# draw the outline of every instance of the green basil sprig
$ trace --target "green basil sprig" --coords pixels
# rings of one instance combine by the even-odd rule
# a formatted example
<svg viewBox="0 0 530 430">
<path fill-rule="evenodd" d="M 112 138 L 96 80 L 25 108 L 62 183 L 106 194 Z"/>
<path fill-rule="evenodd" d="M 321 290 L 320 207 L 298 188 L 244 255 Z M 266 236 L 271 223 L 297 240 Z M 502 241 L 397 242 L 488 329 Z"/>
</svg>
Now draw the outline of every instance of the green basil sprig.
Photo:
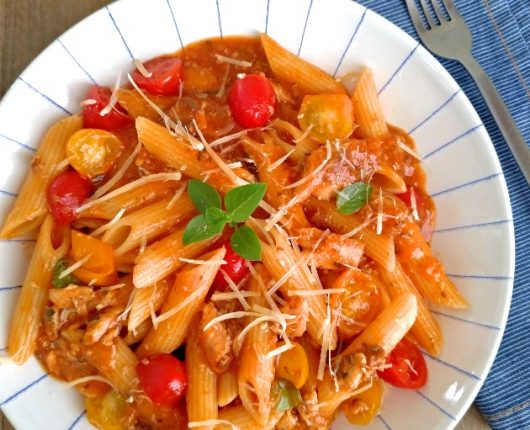
<svg viewBox="0 0 530 430">
<path fill-rule="evenodd" d="M 356 212 L 363 207 L 367 203 L 372 191 L 371 185 L 363 182 L 356 182 L 348 186 L 338 193 L 336 204 L 337 209 L 340 213 L 347 214 L 351 214 Z"/>
<path fill-rule="evenodd" d="M 227 193 L 224 199 L 225 211 L 221 205 L 221 197 L 215 188 L 208 184 L 195 179 L 189 181 L 187 190 L 188 194 L 194 205 L 201 214 L 193 218 L 186 226 L 183 239 L 185 245 L 204 240 L 222 232 L 227 223 L 235 229 L 229 243 L 234 251 L 242 257 L 250 261 L 256 261 L 261 259 L 261 247 L 260 242 L 254 231 L 247 226 L 237 226 L 246 221 L 258 206 L 266 192 L 266 184 L 262 183 L 249 184 L 234 188 Z"/>
<path fill-rule="evenodd" d="M 271 389 L 272 399 L 275 403 L 275 407 L 277 411 L 283 411 L 291 409 L 299 405 L 303 402 L 300 391 L 290 381 L 283 379 L 275 379 Z"/>
<path fill-rule="evenodd" d="M 62 278 L 58 278 L 60 274 L 69 267 L 69 262 L 64 259 L 60 259 L 56 264 L 53 270 L 52 280 L 52 284 L 53 288 L 64 288 L 71 284 L 77 284 L 79 281 L 71 274 L 66 275 Z"/>
</svg>

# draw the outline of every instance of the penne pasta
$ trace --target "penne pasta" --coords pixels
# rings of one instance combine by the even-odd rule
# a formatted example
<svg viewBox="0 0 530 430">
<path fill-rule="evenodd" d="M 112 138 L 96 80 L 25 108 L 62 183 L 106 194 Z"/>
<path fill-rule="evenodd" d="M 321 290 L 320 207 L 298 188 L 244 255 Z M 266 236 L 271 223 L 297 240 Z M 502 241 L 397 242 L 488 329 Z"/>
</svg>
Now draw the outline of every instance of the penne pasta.
<svg viewBox="0 0 530 430">
<path fill-rule="evenodd" d="M 263 426 L 257 423 L 248 413 L 242 405 L 223 407 L 219 412 L 218 419 L 231 424 L 219 424 L 214 428 L 217 430 L 234 430 L 234 425 L 241 430 L 262 430 L 274 428 L 274 425 L 270 426 Z"/>
<path fill-rule="evenodd" d="M 371 69 L 365 68 L 358 78 L 356 85 L 353 91 L 352 98 L 355 119 L 358 126 L 357 133 L 364 138 L 369 138 L 383 136 L 388 134 L 388 127 L 380 104 Z"/>
<path fill-rule="evenodd" d="M 41 324 L 41 317 L 48 299 L 48 291 L 51 285 L 53 269 L 58 261 L 65 256 L 70 246 L 70 232 L 68 228 L 63 229 L 60 245 L 53 247 L 54 221 L 49 214 L 41 227 L 33 253 L 13 316 L 10 327 L 9 336 L 8 351 L 11 359 L 17 363 L 22 364 L 35 352 L 35 344 Z"/>
<path fill-rule="evenodd" d="M 0 238 L 7 239 L 24 235 L 33 231 L 43 222 L 48 212 L 48 206 L 46 200 L 46 193 L 49 185 L 55 176 L 68 168 L 68 163 L 63 163 L 66 157 L 65 152 L 66 143 L 72 135 L 82 127 L 82 118 L 77 115 L 63 119 L 52 126 L 45 135 L 31 163 L 31 168 L 12 209 L 7 217 L 0 234 Z"/>
<path fill-rule="evenodd" d="M 128 330 L 133 332 L 137 330 L 138 327 L 150 317 L 154 317 L 156 312 L 160 309 L 165 300 L 171 285 L 168 279 L 164 279 L 141 289 L 137 289 L 134 294 L 130 312 L 128 318 Z"/>
<path fill-rule="evenodd" d="M 310 94 L 327 93 L 345 93 L 345 89 L 343 85 L 315 66 L 303 60 L 297 56 L 291 53 L 281 46 L 263 32 L 260 36 L 263 48 L 265 51 L 269 64 L 274 74 L 281 80 L 290 84 L 294 84 L 303 91 Z"/>
<path fill-rule="evenodd" d="M 218 411 L 217 386 L 217 375 L 209 367 L 202 351 L 199 345 L 197 326 L 190 333 L 187 340 L 186 347 L 188 390 L 187 388 L 186 399 L 188 422 L 197 422 L 213 420 L 217 419 Z M 212 425 L 205 425 L 196 428 L 203 430 L 213 429 Z"/>
<path fill-rule="evenodd" d="M 218 394 L 217 398 L 219 407 L 224 407 L 228 405 L 234 401 L 239 395 L 238 380 L 238 373 L 236 369 L 231 368 L 218 376 Z"/>
<path fill-rule="evenodd" d="M 190 328 L 194 317 L 201 307 L 220 266 L 220 263 L 206 265 L 187 265 L 179 272 L 163 306 L 160 315 L 155 321 L 159 322 L 158 327 L 153 327 L 136 352 L 139 357 L 145 357 L 164 352 L 169 353 L 178 348 L 183 343 Z M 218 262 L 224 258 L 226 248 L 222 247 L 201 258 L 203 259 Z"/>
<path fill-rule="evenodd" d="M 275 371 L 275 360 L 266 355 L 276 347 L 276 336 L 269 323 L 265 322 L 251 328 L 244 339 L 239 359 L 238 380 L 240 398 L 243 406 L 249 415 L 259 424 L 264 425 L 268 422 L 271 411 L 271 401 L 270 394 Z M 265 296 L 248 298 L 249 305 L 266 306 Z M 259 281 L 253 277 L 249 283 L 249 291 L 260 291 Z M 264 269 L 261 265 L 256 268 L 258 273 Z"/>
<path fill-rule="evenodd" d="M 184 229 L 180 229 L 160 240 L 148 246 L 145 250 L 137 259 L 133 274 L 134 283 L 137 288 L 142 288 L 151 285 L 168 276 L 180 268 L 185 264 L 180 258 L 194 258 L 206 250 L 217 238 L 217 236 L 207 240 L 184 246 L 182 240 Z"/>
<path fill-rule="evenodd" d="M 115 249 L 114 256 L 120 256 L 133 249 L 141 246 L 142 242 L 147 243 L 165 233 L 178 224 L 191 218 L 195 211 L 193 204 L 186 194 L 184 195 L 168 210 L 168 204 L 171 200 L 171 196 L 161 200 L 123 217 L 104 233 L 102 240 L 112 245 Z"/>
<path fill-rule="evenodd" d="M 438 323 L 430 312 L 419 293 L 412 282 L 405 273 L 398 262 L 393 272 L 389 272 L 380 265 L 378 269 L 385 286 L 392 300 L 396 300 L 400 295 L 413 293 L 417 299 L 417 317 L 415 322 L 411 329 L 411 333 L 424 349 L 434 355 L 439 355 L 443 342 L 441 330 Z"/>
</svg>

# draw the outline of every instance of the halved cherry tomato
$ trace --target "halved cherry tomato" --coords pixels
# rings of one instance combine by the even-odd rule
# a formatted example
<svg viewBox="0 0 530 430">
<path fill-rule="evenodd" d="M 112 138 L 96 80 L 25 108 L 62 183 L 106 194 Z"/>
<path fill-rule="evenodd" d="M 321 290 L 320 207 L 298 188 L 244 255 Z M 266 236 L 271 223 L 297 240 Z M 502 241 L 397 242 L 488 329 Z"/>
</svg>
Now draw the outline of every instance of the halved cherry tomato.
<svg viewBox="0 0 530 430">
<path fill-rule="evenodd" d="M 170 354 L 160 354 L 141 360 L 138 364 L 136 368 L 141 387 L 150 399 L 157 404 L 170 407 L 175 406 L 184 398 L 187 387 L 186 367 L 182 362 Z"/>
<path fill-rule="evenodd" d="M 50 185 L 47 191 L 47 201 L 52 215 L 55 221 L 59 224 L 68 224 L 75 220 L 77 215 L 75 211 L 91 195 L 91 182 L 79 175 L 79 173 L 73 170 L 68 170 L 56 176 Z"/>
<path fill-rule="evenodd" d="M 300 126 L 304 131 L 311 127 L 310 136 L 321 142 L 325 142 L 326 140 L 343 139 L 349 137 L 353 131 L 354 127 L 354 120 L 353 105 L 349 97 L 344 94 L 320 94 L 318 95 L 306 95 L 303 100 L 298 117 Z"/>
<path fill-rule="evenodd" d="M 379 376 L 387 382 L 395 386 L 403 388 L 417 389 L 422 387 L 426 384 L 427 378 L 427 368 L 425 360 L 421 352 L 417 346 L 408 339 L 403 338 L 397 345 L 387 358 L 387 362 L 391 367 L 378 372 Z"/>
<path fill-rule="evenodd" d="M 107 88 L 94 85 L 90 88 L 86 96 L 86 100 L 92 100 L 92 104 L 85 105 L 83 109 L 83 122 L 85 128 L 96 128 L 110 131 L 114 131 L 132 124 L 134 122 L 117 102 L 108 114 L 101 115 L 101 111 L 109 104 L 112 92 Z"/>
<path fill-rule="evenodd" d="M 348 269 L 338 278 L 334 282 L 332 288 L 343 288 L 346 292 L 339 294 L 334 294 L 331 299 L 331 304 L 334 309 L 340 308 L 342 318 L 340 318 L 337 324 L 340 334 L 345 337 L 352 337 L 360 332 L 371 322 L 375 319 L 382 309 L 382 300 L 381 287 L 375 278 L 359 270 L 352 269 Z"/>
<path fill-rule="evenodd" d="M 246 277 L 249 272 L 249 269 L 245 259 L 238 255 L 231 247 L 228 241 L 223 244 L 226 250 L 226 253 L 224 259 L 226 262 L 217 273 L 212 286 L 216 289 L 221 290 L 226 288 L 228 284 L 221 270 L 225 272 L 228 277 L 236 284 L 237 284 Z"/>
<path fill-rule="evenodd" d="M 228 103 L 233 117 L 240 126 L 246 128 L 251 128 L 260 127 L 266 125 L 274 113 L 276 102 L 275 92 L 270 82 L 266 77 L 259 75 L 247 75 L 242 78 L 236 80 L 230 89 L 228 95 Z"/>
<path fill-rule="evenodd" d="M 107 173 L 117 161 L 123 149 L 123 145 L 117 136 L 107 131 L 95 129 L 81 129 L 72 135 L 66 145 L 66 154 L 70 163 L 79 173 L 85 177 L 92 178 Z"/>
<path fill-rule="evenodd" d="M 420 206 L 423 206 L 423 201 L 421 197 L 415 189 L 414 187 L 408 187 L 406 192 L 405 193 L 397 194 L 395 195 L 402 200 L 408 207 L 412 207 L 412 196 L 413 194 L 416 202 L 416 207 L 419 209 Z"/>
<path fill-rule="evenodd" d="M 383 383 L 378 379 L 373 379 L 372 385 L 369 389 L 342 403 L 341 407 L 343 412 L 350 423 L 356 425 L 365 425 L 371 422 L 380 409 L 384 390 Z"/>
<path fill-rule="evenodd" d="M 140 88 L 152 94 L 169 96 L 178 94 L 183 78 L 183 69 L 182 62 L 179 58 L 171 57 L 160 57 L 151 60 L 143 64 L 147 72 L 151 74 L 149 77 L 143 75 L 136 69 L 132 74 L 132 78 Z"/>
<path fill-rule="evenodd" d="M 308 359 L 304 348 L 298 343 L 292 341 L 293 347 L 281 354 L 277 365 L 275 377 L 291 381 L 295 387 L 299 389 L 305 384 L 308 376 L 308 367 L 309 369 Z"/>
<path fill-rule="evenodd" d="M 79 268 L 74 271 L 74 276 L 85 283 L 89 283 L 95 281 L 95 284 L 102 286 L 114 283 L 116 277 L 114 263 L 113 249 L 111 245 L 102 241 L 74 230 L 71 230 L 71 251 L 72 259 L 77 262 L 86 257 L 89 256 L 88 260 Z"/>
</svg>

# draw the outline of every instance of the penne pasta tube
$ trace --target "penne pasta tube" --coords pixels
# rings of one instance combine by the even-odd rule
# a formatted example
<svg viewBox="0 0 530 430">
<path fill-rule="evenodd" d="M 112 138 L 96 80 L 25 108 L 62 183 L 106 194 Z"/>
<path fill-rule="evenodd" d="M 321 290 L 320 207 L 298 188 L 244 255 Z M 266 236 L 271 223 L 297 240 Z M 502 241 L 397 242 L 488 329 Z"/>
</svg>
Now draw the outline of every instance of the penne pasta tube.
<svg viewBox="0 0 530 430">
<path fill-rule="evenodd" d="M 267 424 L 271 411 L 271 388 L 275 372 L 275 359 L 266 357 L 276 346 L 276 335 L 272 330 L 270 323 L 265 322 L 251 328 L 244 339 L 239 358 L 238 378 L 239 396 L 246 411 L 255 421 L 262 425 Z M 266 306 L 267 302 L 264 295 L 248 298 L 249 306 Z M 261 291 L 258 280 L 252 276 L 247 290 L 257 292 Z M 256 270 L 263 273 L 263 266 L 259 265 Z"/>
<path fill-rule="evenodd" d="M 400 295 L 413 293 L 416 297 L 418 310 L 416 320 L 411 329 L 411 333 L 424 349 L 432 355 L 439 355 L 443 341 L 442 335 L 440 327 L 412 282 L 405 273 L 398 262 L 393 272 L 389 272 L 380 265 L 378 268 L 380 275 L 387 290 L 392 300 L 396 300 Z"/>
<path fill-rule="evenodd" d="M 53 269 L 58 261 L 65 256 L 70 246 L 70 231 L 68 227 L 63 229 L 60 246 L 53 247 L 54 222 L 52 216 L 48 215 L 41 227 L 33 253 L 12 318 L 9 332 L 8 351 L 11 359 L 17 363 L 22 364 L 33 354 L 45 306 L 48 300 L 48 292 L 51 286 Z"/>
<path fill-rule="evenodd" d="M 274 424 L 267 426 L 260 425 L 251 417 L 242 405 L 223 407 L 219 412 L 218 417 L 219 420 L 226 421 L 226 424 L 218 424 L 215 428 L 215 430 L 234 430 L 234 426 L 241 430 L 262 430 L 274 428 Z"/>
<path fill-rule="evenodd" d="M 195 212 L 195 208 L 187 195 L 182 195 L 180 198 L 172 207 L 168 209 L 168 204 L 171 200 L 171 196 L 161 200 L 121 218 L 104 233 L 102 240 L 110 244 L 115 248 L 114 255 L 119 256 L 133 249 L 141 246 L 142 242 L 146 243 L 158 237 L 176 225 L 191 218 Z"/>
<path fill-rule="evenodd" d="M 218 376 L 218 406 L 223 407 L 229 404 L 233 401 L 239 396 L 238 379 L 238 373 L 236 369 L 230 368 L 225 372 Z"/>
<path fill-rule="evenodd" d="M 139 361 L 135 354 L 129 347 L 125 341 L 119 337 L 116 337 L 112 347 L 97 343 L 87 348 L 86 357 L 87 361 L 98 370 L 98 372 L 106 378 L 124 395 L 129 395 L 138 388 L 139 381 L 136 372 L 136 367 Z M 109 349 L 111 349 L 112 358 L 109 361 Z"/>
<path fill-rule="evenodd" d="M 142 341 L 146 336 L 153 326 L 151 319 L 146 319 L 136 327 L 135 331 L 129 331 L 125 337 L 123 338 L 127 345 L 133 345 Z"/>
<path fill-rule="evenodd" d="M 415 322 L 418 312 L 418 301 L 415 295 L 411 293 L 405 293 L 394 299 L 361 334 L 352 341 L 341 353 L 341 355 L 351 354 L 362 350 L 364 346 L 369 346 L 376 345 L 382 348 L 384 355 L 388 355 L 407 333 Z"/>
<path fill-rule="evenodd" d="M 288 83 L 293 84 L 300 88 L 303 92 L 312 94 L 325 93 L 345 93 L 345 89 L 343 85 L 332 77 L 320 69 L 288 51 L 263 32 L 260 36 L 270 67 L 277 78 Z"/>
<path fill-rule="evenodd" d="M 172 181 L 159 181 L 144 184 L 126 193 L 120 194 L 109 200 L 103 201 L 92 206 L 81 212 L 78 217 L 81 219 L 88 218 L 98 218 L 108 220 L 113 219 L 120 210 L 124 209 L 126 215 L 134 210 L 142 208 L 155 201 L 174 193 L 180 184 L 180 183 Z"/>
<path fill-rule="evenodd" d="M 0 234 L 0 239 L 7 239 L 24 235 L 36 229 L 44 220 L 48 211 L 48 206 L 46 200 L 47 189 L 55 176 L 68 168 L 68 163 L 62 163 L 66 158 L 65 151 L 66 143 L 75 132 L 82 128 L 82 118 L 77 115 L 63 119 L 52 126 L 44 136 L 33 160 L 29 172 L 13 207 L 8 215 Z"/>
<path fill-rule="evenodd" d="M 160 315 L 154 320 L 160 324 L 151 330 L 136 352 L 139 357 L 145 357 L 160 353 L 170 353 L 182 345 L 191 326 L 192 320 L 199 310 L 220 267 L 226 251 L 224 246 L 202 257 L 213 264 L 201 265 L 188 264 L 179 272 L 163 306 Z"/>
<path fill-rule="evenodd" d="M 160 309 L 165 300 L 171 285 L 170 284 L 168 279 L 164 279 L 153 284 L 141 289 L 136 289 L 134 294 L 130 311 L 128 317 L 128 330 L 134 332 L 145 321 L 151 317 L 154 317 L 156 312 Z"/>
<path fill-rule="evenodd" d="M 185 264 L 180 258 L 194 258 L 204 252 L 217 238 L 216 236 L 206 240 L 188 245 L 183 245 L 182 240 L 184 232 L 184 227 L 162 239 L 148 246 L 143 253 L 138 256 L 133 273 L 133 277 L 134 283 L 137 288 L 142 288 L 151 285 L 168 276 L 180 268 Z"/>
<path fill-rule="evenodd" d="M 335 204 L 329 201 L 321 201 L 312 197 L 304 202 L 304 210 L 311 222 L 322 228 L 328 228 L 335 233 L 346 234 L 356 232 L 353 236 L 365 244 L 364 253 L 389 271 L 394 269 L 396 262 L 394 240 L 385 233 L 378 235 L 369 226 L 363 225 L 366 222 L 356 214 L 347 215 L 339 213 L 336 209 Z"/>
<path fill-rule="evenodd" d="M 353 91 L 352 98 L 354 113 L 354 117 L 358 126 L 356 132 L 363 138 L 368 138 L 382 136 L 388 134 L 388 129 L 385 117 L 380 104 L 371 69 L 365 68 L 358 78 L 356 85 Z"/>
<path fill-rule="evenodd" d="M 199 422 L 213 420 L 217 419 L 218 411 L 217 386 L 217 375 L 209 367 L 199 344 L 198 334 L 196 325 L 191 331 L 186 342 L 186 356 L 188 387 L 186 397 L 186 401 L 188 417 L 188 422 Z M 196 428 L 203 430 L 213 429 L 214 425 L 205 425 Z"/>
</svg>

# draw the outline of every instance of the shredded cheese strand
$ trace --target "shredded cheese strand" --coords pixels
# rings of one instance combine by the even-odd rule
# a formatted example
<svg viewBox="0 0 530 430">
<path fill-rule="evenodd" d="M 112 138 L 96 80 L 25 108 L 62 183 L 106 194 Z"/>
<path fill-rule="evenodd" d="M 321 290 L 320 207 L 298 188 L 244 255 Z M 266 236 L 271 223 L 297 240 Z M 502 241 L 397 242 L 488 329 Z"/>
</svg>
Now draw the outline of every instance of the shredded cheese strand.
<svg viewBox="0 0 530 430">
<path fill-rule="evenodd" d="M 126 210 L 125 208 L 121 208 L 113 218 L 107 223 L 90 233 L 91 236 L 97 236 L 108 230 L 108 229 L 114 225 L 119 221 L 125 212 Z"/>
<path fill-rule="evenodd" d="M 344 293 L 346 289 L 342 288 L 328 288 L 330 289 L 316 290 L 301 290 L 289 291 L 288 294 L 290 296 L 313 296 L 324 295 L 337 294 Z"/>
<path fill-rule="evenodd" d="M 234 58 L 227 57 L 219 54 L 215 54 L 216 59 L 220 62 L 224 62 L 230 64 L 236 65 L 242 67 L 248 67 L 252 66 L 252 63 L 247 61 L 234 59 Z"/>
<path fill-rule="evenodd" d="M 422 161 L 421 157 L 413 150 L 408 146 L 399 138 L 397 141 L 398 145 L 402 150 L 410 155 L 420 161 Z"/>
<path fill-rule="evenodd" d="M 141 142 L 138 143 L 133 151 L 116 173 L 113 177 L 106 182 L 101 188 L 99 188 L 89 200 L 90 201 L 97 199 L 105 194 L 112 189 L 112 188 L 125 174 L 128 169 L 132 164 L 139 153 L 140 153 L 142 146 Z"/>
<path fill-rule="evenodd" d="M 224 260 L 206 260 L 192 259 L 181 257 L 180 256 L 179 261 L 186 263 L 200 265 L 204 265 L 208 266 L 213 265 L 223 265 L 228 263 Z"/>
<path fill-rule="evenodd" d="M 284 187 L 285 189 L 289 189 L 297 187 L 309 181 L 321 171 L 329 161 L 332 155 L 331 144 L 326 140 L 326 157 L 314 170 L 304 177 L 297 181 Z"/>
<path fill-rule="evenodd" d="M 116 104 L 118 100 L 117 93 L 119 89 L 120 85 L 121 77 L 121 72 L 120 72 L 115 83 L 109 102 L 98 114 L 102 117 L 109 114 Z"/>
<path fill-rule="evenodd" d="M 242 311 L 237 311 L 225 314 L 224 314 L 210 320 L 208 324 L 203 328 L 203 331 L 206 331 L 213 326 L 223 321 L 231 319 L 237 319 L 249 316 L 250 317 L 254 316 L 258 317 L 262 315 L 256 312 Z"/>
<path fill-rule="evenodd" d="M 294 148 L 288 152 L 283 156 L 274 162 L 269 166 L 266 168 L 267 172 L 272 172 L 282 164 L 295 152 L 296 148 Z"/>
<path fill-rule="evenodd" d="M 134 59 L 136 60 L 133 60 L 133 64 L 143 77 L 147 78 L 151 78 L 153 74 L 153 73 L 148 71 L 145 67 L 142 61 L 138 59 Z"/>
<path fill-rule="evenodd" d="M 89 260 L 92 255 L 92 252 L 81 259 L 64 270 L 59 274 L 58 279 L 61 279 L 67 276 L 82 266 Z"/>
<path fill-rule="evenodd" d="M 203 293 L 202 289 L 198 289 L 187 297 L 178 305 L 157 317 L 154 322 L 160 323 L 174 316 L 175 315 L 195 300 L 199 296 Z"/>
<path fill-rule="evenodd" d="M 181 198 L 187 187 L 187 182 L 185 182 L 179 188 L 176 192 L 172 199 L 169 201 L 166 207 L 169 210 L 173 208 L 177 201 Z"/>
<path fill-rule="evenodd" d="M 252 297 L 258 297 L 261 295 L 259 292 L 251 291 L 239 291 L 238 293 L 232 292 L 217 292 L 213 294 L 212 293 L 211 300 L 214 301 L 222 301 L 233 300 L 238 298 L 238 296 L 241 296 L 245 298 Z"/>
<path fill-rule="evenodd" d="M 85 382 L 94 381 L 102 382 L 110 386 L 115 390 L 118 391 L 118 390 L 114 384 L 108 379 L 102 376 L 98 375 L 89 375 L 87 376 L 75 379 L 66 383 L 67 388 L 71 388 L 77 385 L 85 383 Z"/>
<path fill-rule="evenodd" d="M 222 137 L 215 140 L 210 143 L 210 147 L 212 148 L 227 142 L 237 139 L 242 136 L 246 135 L 248 132 L 247 128 L 244 130 L 240 131 L 233 134 Z"/>
<path fill-rule="evenodd" d="M 382 188 L 379 189 L 378 206 L 377 221 L 376 234 L 379 235 L 382 233 L 383 221 L 383 203 Z"/>
</svg>

